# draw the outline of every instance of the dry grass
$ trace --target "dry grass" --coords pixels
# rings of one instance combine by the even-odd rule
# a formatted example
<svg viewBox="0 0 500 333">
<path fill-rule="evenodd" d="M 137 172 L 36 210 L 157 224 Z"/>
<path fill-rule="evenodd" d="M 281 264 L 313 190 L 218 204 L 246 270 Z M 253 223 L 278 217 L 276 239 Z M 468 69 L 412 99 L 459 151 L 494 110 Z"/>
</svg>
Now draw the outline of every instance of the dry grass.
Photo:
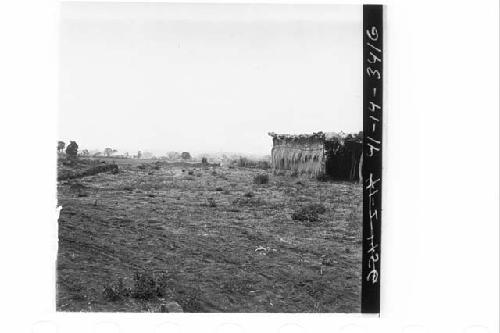
<svg viewBox="0 0 500 333">
<path fill-rule="evenodd" d="M 159 311 L 161 299 L 176 301 L 188 312 L 359 312 L 360 293 L 362 190 L 360 185 L 340 182 L 319 182 L 313 179 L 298 179 L 287 176 L 273 176 L 268 172 L 269 181 L 266 186 L 254 183 L 254 178 L 264 171 L 245 168 L 218 169 L 214 176 L 211 169 L 188 165 L 157 164 L 123 160 L 118 162 L 120 174 L 101 173 L 77 179 L 80 185 L 62 182 L 58 185 L 59 203 L 62 207 L 59 222 L 59 247 L 57 267 L 57 310 L 62 311 Z M 297 208 L 320 203 L 324 208 L 319 222 L 309 224 L 291 219 Z M 135 272 L 152 272 L 154 284 L 148 279 L 139 280 Z M 82 197 L 75 195 L 75 189 L 87 193 Z M 211 206 L 209 198 L 216 204 Z M 138 167 L 144 163 L 144 170 Z"/>
</svg>

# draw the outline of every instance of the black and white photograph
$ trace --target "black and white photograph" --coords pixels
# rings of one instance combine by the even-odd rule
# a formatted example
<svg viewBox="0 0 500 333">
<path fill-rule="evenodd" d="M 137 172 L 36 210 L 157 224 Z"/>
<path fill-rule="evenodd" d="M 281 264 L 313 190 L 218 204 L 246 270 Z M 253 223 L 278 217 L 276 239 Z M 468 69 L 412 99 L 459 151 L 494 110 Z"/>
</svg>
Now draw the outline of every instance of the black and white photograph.
<svg viewBox="0 0 500 333">
<path fill-rule="evenodd" d="M 5 0 L 0 2 L 0 229 L 0 332 L 53 333 L 254 333 L 490 333 L 499 332 L 500 198 L 500 75 L 500 4 L 498 0 L 383 0 L 368 3 L 360 0 Z"/>
<path fill-rule="evenodd" d="M 57 274 L 57 310 L 100 312 L 361 312 L 363 200 L 362 180 L 363 154 L 363 7 L 344 5 L 293 6 L 289 5 L 203 5 L 116 3 L 64 3 L 61 10 L 60 41 L 60 96 L 57 192 L 59 204 Z"/>
</svg>

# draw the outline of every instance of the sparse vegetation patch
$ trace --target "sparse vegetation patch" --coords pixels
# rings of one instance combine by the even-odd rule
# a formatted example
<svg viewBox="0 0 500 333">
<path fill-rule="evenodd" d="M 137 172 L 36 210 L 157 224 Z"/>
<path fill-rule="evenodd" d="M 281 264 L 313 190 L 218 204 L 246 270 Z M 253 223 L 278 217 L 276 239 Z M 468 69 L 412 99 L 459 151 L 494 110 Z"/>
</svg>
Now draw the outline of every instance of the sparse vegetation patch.
<svg viewBox="0 0 500 333">
<path fill-rule="evenodd" d="M 326 212 L 326 208 L 321 204 L 310 204 L 297 209 L 291 216 L 293 220 L 309 222 L 318 222 L 320 219 L 319 215 L 323 214 Z"/>
<path fill-rule="evenodd" d="M 258 175 L 254 177 L 254 183 L 257 184 L 268 184 L 269 182 L 269 175 L 265 174 L 258 174 Z"/>
</svg>

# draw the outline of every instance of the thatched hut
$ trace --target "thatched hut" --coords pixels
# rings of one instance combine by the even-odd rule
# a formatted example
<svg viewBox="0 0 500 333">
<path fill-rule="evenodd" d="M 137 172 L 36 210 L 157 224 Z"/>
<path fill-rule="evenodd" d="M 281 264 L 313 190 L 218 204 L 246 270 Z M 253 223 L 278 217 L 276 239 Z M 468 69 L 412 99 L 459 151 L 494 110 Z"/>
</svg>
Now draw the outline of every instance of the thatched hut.
<svg viewBox="0 0 500 333">
<path fill-rule="evenodd" d="M 331 133 L 327 133 L 319 132 L 311 134 L 289 135 L 291 134 L 277 134 L 272 132 L 268 134 L 273 138 L 273 146 L 271 154 L 272 167 L 274 171 L 281 170 L 289 170 L 298 174 L 303 174 L 316 177 L 325 175 L 335 179 L 358 181 L 362 178 L 361 174 L 362 162 L 362 132 L 357 134 Z"/>
</svg>

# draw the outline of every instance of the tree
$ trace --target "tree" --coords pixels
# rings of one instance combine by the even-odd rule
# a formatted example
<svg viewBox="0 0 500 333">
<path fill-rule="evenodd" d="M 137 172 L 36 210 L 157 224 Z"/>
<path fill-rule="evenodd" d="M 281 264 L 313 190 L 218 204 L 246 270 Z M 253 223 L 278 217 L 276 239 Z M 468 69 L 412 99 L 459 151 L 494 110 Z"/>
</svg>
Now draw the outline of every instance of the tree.
<svg viewBox="0 0 500 333">
<path fill-rule="evenodd" d="M 110 148 L 105 148 L 104 151 L 104 155 L 108 157 L 110 157 L 112 154 L 117 152 L 117 150 Z"/>
<path fill-rule="evenodd" d="M 78 146 L 76 142 L 74 141 L 70 141 L 70 143 L 66 148 L 66 152 L 67 158 L 73 159 L 77 158 L 78 150 Z"/>
<path fill-rule="evenodd" d="M 65 147 L 65 142 L 61 141 L 58 141 L 57 148 L 58 152 L 63 152 Z"/>
<path fill-rule="evenodd" d="M 189 152 L 182 152 L 181 154 L 181 158 L 184 160 L 190 160 L 191 158 L 191 156 Z"/>
<path fill-rule="evenodd" d="M 180 158 L 180 154 L 177 152 L 168 152 L 167 155 L 168 159 L 171 160 L 178 160 Z"/>
<path fill-rule="evenodd" d="M 81 152 L 81 155 L 84 156 L 89 156 L 90 155 L 88 150 L 87 149 L 83 149 Z"/>
</svg>

